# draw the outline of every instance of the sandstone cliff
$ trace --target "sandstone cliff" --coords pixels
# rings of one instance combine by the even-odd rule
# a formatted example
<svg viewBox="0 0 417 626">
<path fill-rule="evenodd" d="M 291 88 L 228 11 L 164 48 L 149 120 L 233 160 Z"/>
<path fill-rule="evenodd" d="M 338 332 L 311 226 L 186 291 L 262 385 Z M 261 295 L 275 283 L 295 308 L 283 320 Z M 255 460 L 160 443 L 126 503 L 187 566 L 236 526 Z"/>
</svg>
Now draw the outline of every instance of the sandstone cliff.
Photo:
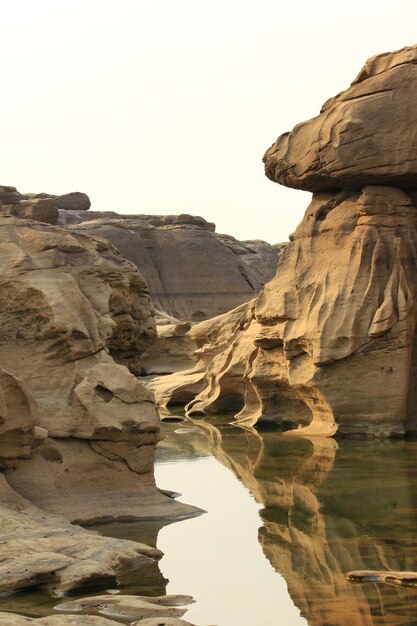
<svg viewBox="0 0 417 626">
<path fill-rule="evenodd" d="M 80 213 L 72 218 L 83 222 L 67 228 L 109 240 L 128 259 L 135 263 L 147 282 L 152 299 L 156 307 L 182 320 L 199 321 L 227 311 L 254 297 L 262 287 L 275 273 L 279 251 L 263 241 L 250 241 L 240 242 L 232 237 L 215 233 L 215 226 L 201 218 L 186 215 L 172 216 L 153 216 L 147 215 L 107 217 L 103 215 L 85 222 L 89 215 Z M 72 216 L 65 212 L 66 220 Z"/>
<path fill-rule="evenodd" d="M 304 217 L 280 259 L 278 273 L 253 302 L 219 318 L 197 326 L 192 331 L 200 359 L 197 369 L 164 381 L 163 402 L 169 402 L 179 388 L 190 397 L 195 393 L 195 377 L 198 370 L 197 396 L 187 411 L 210 413 L 226 408 L 241 409 L 236 418 L 241 424 L 254 424 L 258 419 L 279 421 L 285 428 L 304 427 L 293 432 L 333 434 L 337 432 L 397 435 L 417 431 L 415 334 L 417 271 L 417 142 L 415 113 L 417 104 L 417 46 L 370 59 L 350 88 L 326 103 L 319 116 L 282 135 L 264 156 L 267 175 L 277 182 L 315 192 Z"/>
<path fill-rule="evenodd" d="M 111 242 L 126 258 L 134 263 L 144 277 L 149 289 L 155 307 L 182 320 L 199 321 L 225 312 L 254 297 L 266 282 L 274 276 L 283 243 L 273 246 L 261 240 L 239 241 L 232 236 L 215 233 L 215 225 L 200 217 L 188 215 L 120 215 L 114 212 L 91 211 L 88 195 L 77 192 L 59 196 L 45 193 L 35 194 L 21 194 L 13 187 L 2 186 L 0 190 L 0 211 L 22 219 L 32 219 L 65 227 L 72 231 L 99 237 Z"/>
</svg>

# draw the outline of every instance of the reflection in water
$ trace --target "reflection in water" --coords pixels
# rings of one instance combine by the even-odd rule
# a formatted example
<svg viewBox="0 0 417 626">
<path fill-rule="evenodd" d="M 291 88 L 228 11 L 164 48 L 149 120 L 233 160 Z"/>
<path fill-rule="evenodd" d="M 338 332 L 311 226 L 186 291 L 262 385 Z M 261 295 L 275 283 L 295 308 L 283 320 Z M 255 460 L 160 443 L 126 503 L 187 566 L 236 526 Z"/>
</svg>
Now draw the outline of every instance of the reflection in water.
<svg viewBox="0 0 417 626">
<path fill-rule="evenodd" d="M 358 586 L 347 581 L 345 575 L 348 570 L 366 569 L 417 570 L 417 443 L 401 441 L 342 441 L 337 444 L 332 439 L 304 438 L 291 438 L 276 432 L 241 431 L 228 425 L 200 423 L 207 430 L 216 457 L 229 467 L 264 507 L 261 512 L 262 526 L 259 531 L 259 540 L 265 554 L 277 572 L 284 575 L 292 599 L 311 626 L 409 626 L 417 624 L 417 590 L 373 583 Z"/>
<path fill-rule="evenodd" d="M 166 553 L 162 561 L 127 574 L 122 580 L 121 592 L 156 596 L 167 592 L 193 595 L 197 601 L 183 618 L 198 625 L 239 626 L 348 626 L 417 626 L 417 589 L 372 583 L 352 584 L 344 576 L 350 570 L 417 570 L 417 442 L 395 441 L 364 441 L 293 437 L 274 431 L 265 432 L 234 427 L 223 417 L 214 422 L 200 421 L 164 424 L 165 438 L 159 449 L 156 473 L 159 487 L 181 491 L 184 500 L 208 510 L 208 515 L 164 526 L 157 522 L 122 524 L 100 527 L 103 533 L 156 545 Z M 35 615 L 49 613 L 56 602 L 39 594 L 23 594 L 15 598 L 2 600 L 0 608 Z"/>
</svg>

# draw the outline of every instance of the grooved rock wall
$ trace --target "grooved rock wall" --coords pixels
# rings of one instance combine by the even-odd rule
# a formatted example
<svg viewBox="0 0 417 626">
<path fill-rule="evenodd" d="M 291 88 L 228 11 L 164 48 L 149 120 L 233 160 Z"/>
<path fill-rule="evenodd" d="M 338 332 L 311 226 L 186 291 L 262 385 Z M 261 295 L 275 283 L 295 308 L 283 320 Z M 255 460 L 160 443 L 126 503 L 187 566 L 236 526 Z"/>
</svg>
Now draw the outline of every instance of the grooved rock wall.
<svg viewBox="0 0 417 626">
<path fill-rule="evenodd" d="M 296 127 L 291 133 L 283 135 L 265 156 L 267 175 L 278 182 L 315 192 L 303 219 L 280 259 L 277 275 L 267 284 L 253 303 L 191 329 L 200 361 L 194 370 L 173 375 L 169 380 L 152 383 L 163 404 L 169 403 L 179 387 L 193 398 L 195 387 L 190 386 L 199 371 L 198 394 L 188 405 L 188 411 L 208 413 L 229 407 L 241 424 L 254 424 L 258 420 L 273 420 L 286 428 L 303 427 L 293 431 L 316 434 L 367 433 L 386 436 L 417 432 L 416 371 L 417 207 L 417 120 L 412 112 L 417 109 L 417 46 L 370 59 L 351 88 L 326 104 L 320 116 Z"/>
</svg>

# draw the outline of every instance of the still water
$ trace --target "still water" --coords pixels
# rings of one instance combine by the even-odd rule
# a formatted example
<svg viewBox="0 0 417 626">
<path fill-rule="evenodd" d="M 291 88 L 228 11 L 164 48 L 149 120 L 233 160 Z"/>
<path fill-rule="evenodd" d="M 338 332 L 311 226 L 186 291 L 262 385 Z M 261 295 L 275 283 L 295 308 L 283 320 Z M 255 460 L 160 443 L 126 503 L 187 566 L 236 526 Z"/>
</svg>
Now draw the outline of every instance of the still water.
<svg viewBox="0 0 417 626">
<path fill-rule="evenodd" d="M 417 442 L 371 440 L 367 441 L 290 437 L 275 431 L 246 430 L 228 425 L 227 419 L 217 418 L 215 424 L 204 421 L 163 424 L 165 439 L 159 447 L 156 476 L 159 487 L 182 492 L 180 499 L 205 509 L 207 513 L 199 517 L 163 526 L 159 523 L 138 523 L 103 526 L 99 530 L 105 534 L 133 539 L 158 546 L 165 554 L 160 562 L 129 573 L 121 580 L 121 592 L 148 595 L 175 593 L 192 595 L 196 599 L 183 618 L 201 626 L 417 626 L 417 589 L 376 583 L 352 584 L 344 577 L 349 570 L 417 570 Z M 1 610 L 14 610 L 32 615 L 50 613 L 55 601 L 37 594 L 27 594 L 1 603 Z"/>
</svg>

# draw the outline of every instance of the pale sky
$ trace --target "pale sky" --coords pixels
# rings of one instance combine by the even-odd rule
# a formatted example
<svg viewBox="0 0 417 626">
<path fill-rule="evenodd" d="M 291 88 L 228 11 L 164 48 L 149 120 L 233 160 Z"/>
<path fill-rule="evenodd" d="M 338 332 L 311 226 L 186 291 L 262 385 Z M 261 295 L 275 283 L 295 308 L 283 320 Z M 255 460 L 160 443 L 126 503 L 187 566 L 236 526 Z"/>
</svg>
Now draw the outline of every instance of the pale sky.
<svg viewBox="0 0 417 626">
<path fill-rule="evenodd" d="M 219 231 L 243 239 L 262 238 L 272 243 L 285 240 L 299 222 L 308 203 L 310 194 L 283 188 L 265 178 L 261 156 L 282 132 L 317 114 L 323 102 L 348 86 L 369 56 L 417 43 L 417 0 L 285 0 L 117 0 L 0 0 L 2 25 L 0 41 L 1 77 L 1 184 L 15 186 L 22 192 L 64 193 L 83 190 L 90 196 L 94 210 L 114 210 L 121 213 L 191 213 L 215 222 Z"/>
</svg>

